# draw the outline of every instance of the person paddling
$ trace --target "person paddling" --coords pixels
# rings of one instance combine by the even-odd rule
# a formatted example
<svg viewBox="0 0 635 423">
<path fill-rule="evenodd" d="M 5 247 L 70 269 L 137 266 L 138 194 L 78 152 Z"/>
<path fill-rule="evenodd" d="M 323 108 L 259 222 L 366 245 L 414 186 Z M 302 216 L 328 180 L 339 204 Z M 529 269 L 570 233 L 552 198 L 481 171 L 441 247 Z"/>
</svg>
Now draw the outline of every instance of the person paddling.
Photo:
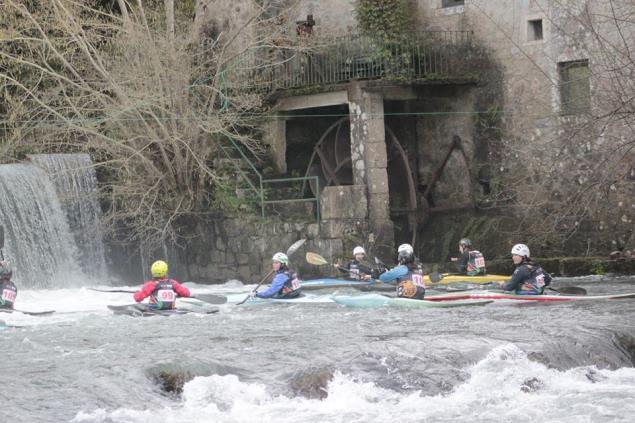
<svg viewBox="0 0 635 423">
<path fill-rule="evenodd" d="M 149 306 L 154 309 L 163 310 L 174 309 L 176 305 L 176 296 L 187 297 L 191 296 L 189 289 L 176 280 L 167 277 L 168 271 L 168 265 L 165 261 L 159 260 L 153 263 L 151 267 L 151 274 L 153 279 L 145 282 L 140 290 L 133 294 L 134 300 L 138 303 L 149 297 Z"/>
<path fill-rule="evenodd" d="M 280 252 L 276 252 L 272 258 L 272 267 L 275 274 L 270 287 L 264 291 L 258 292 L 255 290 L 250 293 L 250 297 L 267 298 L 274 298 L 289 299 L 301 296 L 301 284 L 297 273 L 289 267 L 289 260 L 287 254 Z"/>
<path fill-rule="evenodd" d="M 474 248 L 470 239 L 464 238 L 459 241 L 459 252 L 461 253 L 460 257 L 452 257 L 450 261 L 457 262 L 457 265 L 459 273 L 464 275 L 473 276 L 486 274 L 485 260 L 483 254 Z"/>
<path fill-rule="evenodd" d="M 513 263 L 517 266 L 509 281 L 502 285 L 502 289 L 506 291 L 513 291 L 517 294 L 532 295 L 538 295 L 542 294 L 544 290 L 552 281 L 552 277 L 538 264 L 532 262 L 530 258 L 530 251 L 527 245 L 523 244 L 517 244 L 512 247 L 511 251 Z"/>
<path fill-rule="evenodd" d="M 368 280 L 372 278 L 373 270 L 369 266 L 364 263 L 366 256 L 366 252 L 362 246 L 356 246 L 353 250 L 353 260 L 349 261 L 345 266 L 340 266 L 334 263 L 334 267 L 339 270 L 344 271 L 348 271 L 348 278 L 354 280 Z"/>
<path fill-rule="evenodd" d="M 13 310 L 15 301 L 17 296 L 17 288 L 15 284 L 11 281 L 12 273 L 11 269 L 7 263 L 3 261 L 4 262 L 0 262 L 0 309 L 9 310 Z"/>
<path fill-rule="evenodd" d="M 397 281 L 397 293 L 398 297 L 414 299 L 423 299 L 425 294 L 425 286 L 423 280 L 423 270 L 420 262 L 415 258 L 413 247 L 409 244 L 403 244 L 398 247 L 398 266 L 381 274 L 379 278 L 382 282 L 389 283 L 393 281 Z"/>
</svg>

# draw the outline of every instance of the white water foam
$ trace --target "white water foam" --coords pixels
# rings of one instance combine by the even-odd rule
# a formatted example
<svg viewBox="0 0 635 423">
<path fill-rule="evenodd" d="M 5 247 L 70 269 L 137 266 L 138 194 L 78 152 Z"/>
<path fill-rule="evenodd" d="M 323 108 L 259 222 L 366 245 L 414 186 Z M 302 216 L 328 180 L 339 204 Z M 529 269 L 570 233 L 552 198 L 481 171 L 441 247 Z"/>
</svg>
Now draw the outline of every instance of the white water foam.
<svg viewBox="0 0 635 423">
<path fill-rule="evenodd" d="M 484 359 L 469 369 L 471 378 L 446 395 L 427 396 L 418 391 L 402 393 L 380 388 L 371 382 L 358 380 L 346 374 L 337 372 L 327 387 L 328 397 L 322 400 L 272 395 L 265 384 L 241 382 L 236 375 L 198 377 L 184 385 L 183 400 L 160 409 L 148 410 L 129 409 L 80 411 L 72 421 L 76 423 L 96 422 L 139 423 L 162 422 L 167 423 L 186 422 L 190 423 L 217 422 L 392 422 L 527 422 L 630 422 L 635 411 L 635 369 L 600 370 L 594 367 L 580 367 L 561 372 L 532 361 L 515 345 L 507 344 L 496 348 Z"/>
</svg>

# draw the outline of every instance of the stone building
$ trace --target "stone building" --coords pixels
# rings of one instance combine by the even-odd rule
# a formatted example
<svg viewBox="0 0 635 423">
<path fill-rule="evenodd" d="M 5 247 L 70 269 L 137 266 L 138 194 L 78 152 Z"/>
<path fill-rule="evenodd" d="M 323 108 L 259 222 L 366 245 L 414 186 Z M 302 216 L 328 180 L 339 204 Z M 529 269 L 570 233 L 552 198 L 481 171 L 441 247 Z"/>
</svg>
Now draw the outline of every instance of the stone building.
<svg viewBox="0 0 635 423">
<path fill-rule="evenodd" d="M 205 275 L 205 267 L 224 263 L 232 272 L 234 262 L 244 267 L 244 279 L 259 273 L 258 265 L 268 263 L 269 253 L 305 235 L 310 239 L 306 247 L 333 258 L 347 254 L 354 244 L 361 244 L 388 261 L 397 243 L 411 242 L 424 261 L 446 261 L 459 238 L 470 235 L 490 257 L 503 257 L 514 242 L 533 241 L 536 253 L 605 254 L 616 248 L 635 248 L 635 176 L 633 144 L 635 66 L 628 46 L 634 45 L 634 26 L 618 18 L 635 10 L 630 0 L 613 1 L 613 10 L 606 3 L 577 0 L 420 0 L 407 2 L 417 25 L 404 36 L 380 41 L 360 31 L 354 0 L 301 0 L 297 2 L 276 1 L 266 17 L 275 23 L 276 34 L 265 55 L 239 55 L 236 65 L 228 70 L 228 89 L 255 90 L 265 95 L 269 116 L 262 128 L 276 171 L 271 190 L 280 177 L 305 177 L 300 207 L 294 203 L 261 204 L 264 215 L 270 206 L 289 219 L 294 209 L 305 218 L 297 222 L 253 223 L 264 239 L 276 238 L 280 245 L 275 247 L 241 231 L 239 224 L 229 236 L 223 223 L 213 230 L 212 238 L 222 239 L 211 263 L 207 254 L 193 261 L 192 275 Z M 221 3 L 201 18 L 223 28 L 238 27 L 249 19 L 256 6 L 250 0 Z M 259 30 L 245 31 L 245 44 L 256 38 Z"/>
</svg>

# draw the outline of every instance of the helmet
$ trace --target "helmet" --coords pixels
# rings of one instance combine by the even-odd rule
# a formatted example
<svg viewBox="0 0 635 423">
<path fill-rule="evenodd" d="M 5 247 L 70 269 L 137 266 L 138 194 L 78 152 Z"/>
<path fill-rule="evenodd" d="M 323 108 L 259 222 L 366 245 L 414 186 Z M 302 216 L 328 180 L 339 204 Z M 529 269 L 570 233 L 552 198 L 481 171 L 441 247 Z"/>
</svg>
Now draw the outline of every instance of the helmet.
<svg viewBox="0 0 635 423">
<path fill-rule="evenodd" d="M 472 246 L 472 243 L 470 239 L 466 238 L 462 238 L 459 242 L 459 245 L 462 245 L 468 247 Z"/>
<path fill-rule="evenodd" d="M 363 247 L 359 246 L 356 246 L 353 251 L 353 256 L 360 254 L 366 255 L 366 253 Z"/>
<path fill-rule="evenodd" d="M 412 260 L 414 256 L 414 252 L 413 247 L 409 244 L 401 244 L 398 248 L 398 260 L 401 264 L 402 261 L 407 262 L 411 261 Z"/>
<path fill-rule="evenodd" d="M 272 260 L 275 261 L 279 262 L 284 265 L 287 266 L 289 262 L 288 256 L 285 254 L 281 252 L 278 252 L 273 255 Z"/>
<path fill-rule="evenodd" d="M 529 258 L 530 256 L 530 251 L 527 245 L 523 244 L 517 244 L 513 246 L 511 250 L 511 254 L 514 255 L 523 256 Z"/>
<path fill-rule="evenodd" d="M 168 265 L 165 261 L 159 260 L 153 263 L 151 267 L 151 273 L 153 278 L 161 278 L 166 276 L 168 272 Z"/>
<path fill-rule="evenodd" d="M 10 279 L 12 276 L 12 269 L 7 266 L 1 266 L 0 264 L 0 279 Z"/>
</svg>

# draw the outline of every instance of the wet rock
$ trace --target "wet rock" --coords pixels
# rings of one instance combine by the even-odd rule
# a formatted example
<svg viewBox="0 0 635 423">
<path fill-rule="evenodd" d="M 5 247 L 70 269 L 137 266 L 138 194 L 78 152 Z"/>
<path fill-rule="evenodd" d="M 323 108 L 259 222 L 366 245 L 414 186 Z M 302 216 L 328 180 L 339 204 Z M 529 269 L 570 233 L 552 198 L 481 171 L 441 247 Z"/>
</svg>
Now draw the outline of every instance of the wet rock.
<svg viewBox="0 0 635 423">
<path fill-rule="evenodd" d="M 154 381 L 162 391 L 170 395 L 179 396 L 182 394 L 184 384 L 194 378 L 194 374 L 187 370 L 162 370 L 153 376 Z"/>
<path fill-rule="evenodd" d="M 531 393 L 536 392 L 545 387 L 544 382 L 537 378 L 531 378 L 524 381 L 520 388 L 521 391 L 527 393 Z"/>
<path fill-rule="evenodd" d="M 289 386 L 292 392 L 296 396 L 302 396 L 311 399 L 325 399 L 328 395 L 326 388 L 328 384 L 333 378 L 333 372 L 331 369 L 324 368 L 320 369 L 310 369 L 293 375 L 289 381 Z"/>
<path fill-rule="evenodd" d="M 600 382 L 606 379 L 606 378 L 607 377 L 603 376 L 593 369 L 589 369 L 586 373 L 585 375 L 587 379 L 593 383 Z"/>
<path fill-rule="evenodd" d="M 528 359 L 535 362 L 540 363 L 548 367 L 553 367 L 550 362 L 550 361 L 544 353 L 535 351 L 533 352 L 528 353 Z"/>
<path fill-rule="evenodd" d="M 627 356 L 631 363 L 631 365 L 635 366 L 635 340 L 632 336 L 625 334 L 618 333 L 614 335 L 613 342 L 616 347 Z"/>
</svg>

